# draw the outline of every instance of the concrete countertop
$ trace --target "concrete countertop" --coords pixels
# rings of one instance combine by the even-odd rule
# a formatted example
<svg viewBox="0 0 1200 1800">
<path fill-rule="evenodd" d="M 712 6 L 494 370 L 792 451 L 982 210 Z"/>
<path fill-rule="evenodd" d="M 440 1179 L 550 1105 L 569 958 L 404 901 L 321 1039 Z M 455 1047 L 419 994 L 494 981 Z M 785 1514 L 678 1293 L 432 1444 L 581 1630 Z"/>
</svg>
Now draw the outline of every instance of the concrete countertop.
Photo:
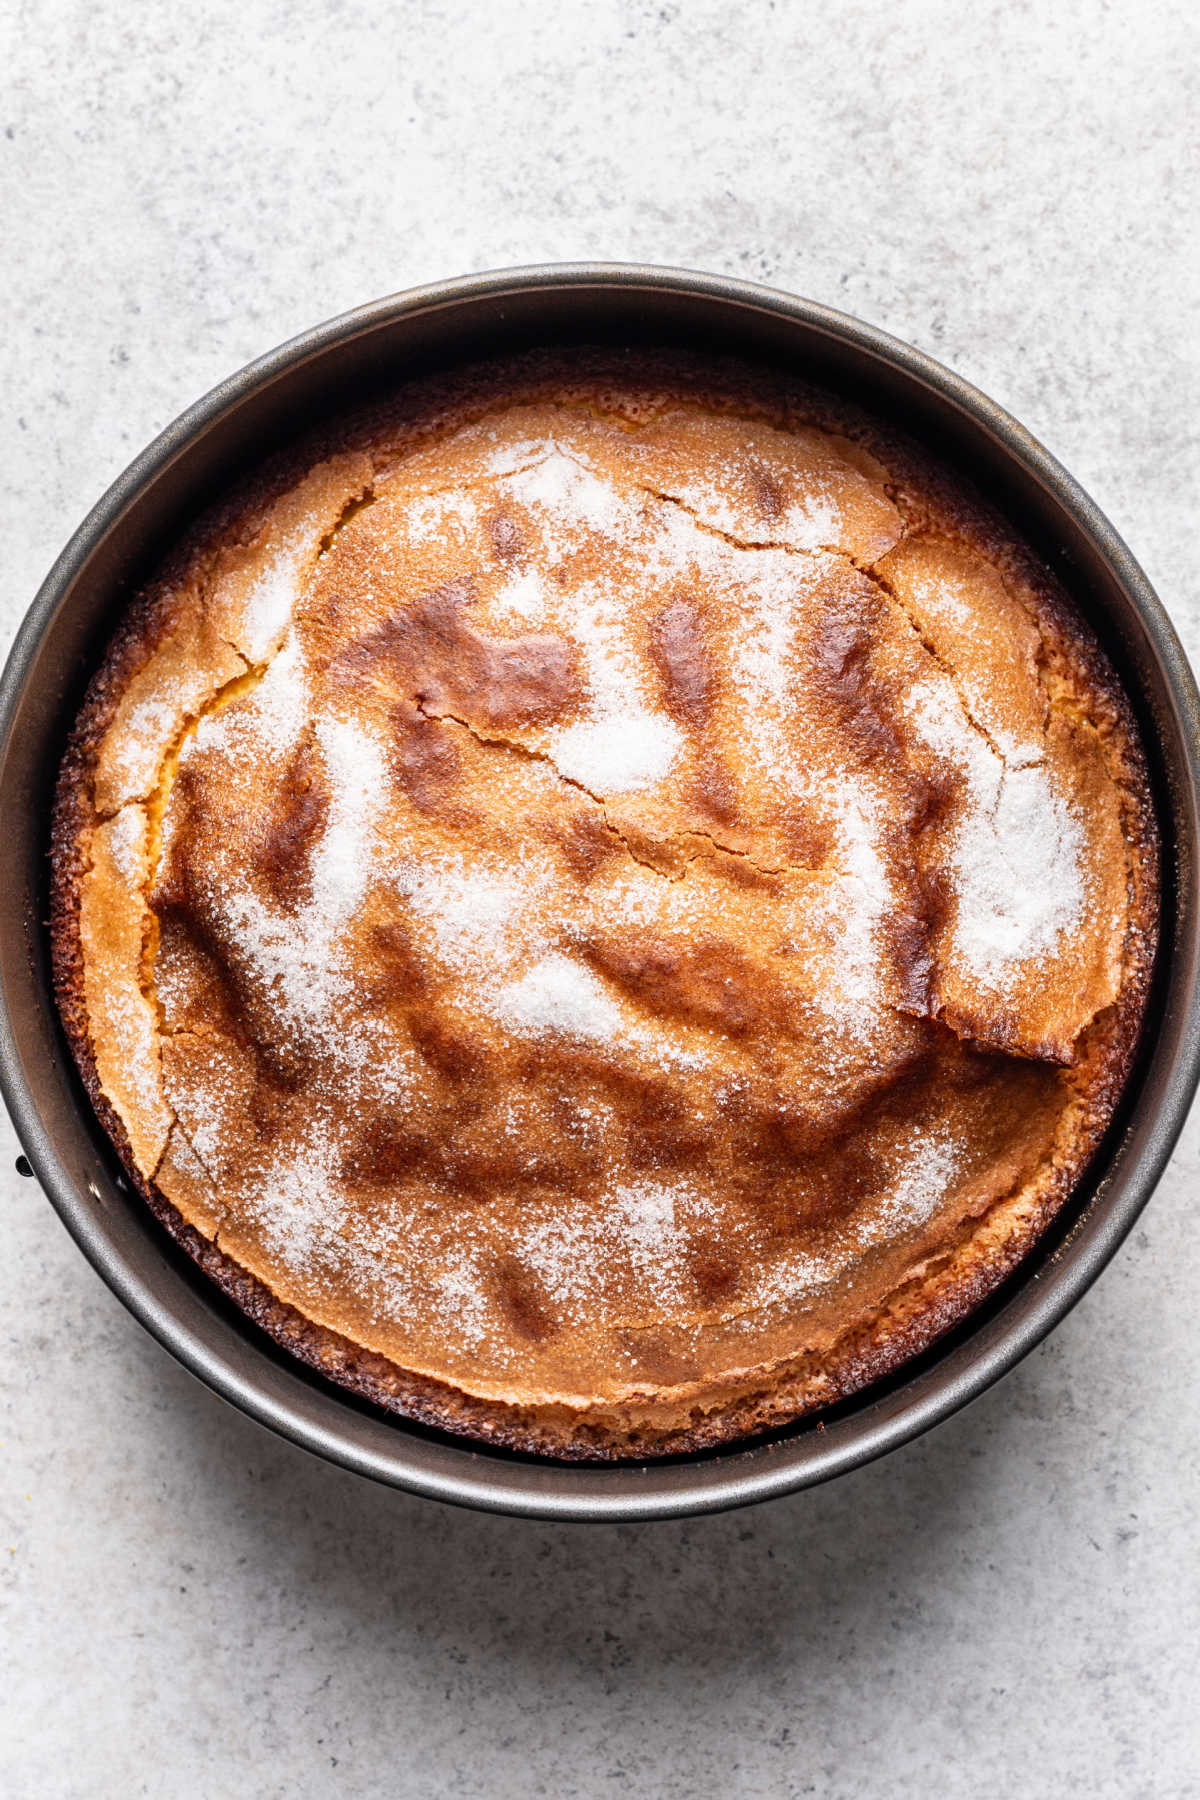
<svg viewBox="0 0 1200 1800">
<path fill-rule="evenodd" d="M 149 1340 L 88 1269 L 0 1130 L 4 1247 L 0 1262 L 0 1784 L 7 1796 L 570 1796 L 1170 1796 L 1198 1793 L 1200 1246 L 1195 1203 L 1200 1133 L 1193 1122 L 1149 1211 L 1112 1268 L 1066 1323 L 998 1389 L 924 1440 L 833 1486 L 743 1514 L 638 1528 L 554 1528 L 461 1513 L 374 1488 L 275 1440 L 202 1389 Z M 0 628 L 6 642 L 59 546 L 108 481 L 171 416 L 240 363 L 307 325 L 384 292 L 456 272 L 550 258 L 650 259 L 759 278 L 850 310 L 934 353 L 1014 411 L 1090 489 L 1146 564 L 1194 657 L 1200 652 L 1194 544 L 1200 474 L 1195 125 L 1200 99 L 1192 10 L 1179 0 L 1042 6 L 835 0 L 833 4 L 364 4 L 359 0 L 196 0 L 186 9 L 98 0 L 11 0 L 0 16 L 0 202 L 4 274 Z"/>
</svg>

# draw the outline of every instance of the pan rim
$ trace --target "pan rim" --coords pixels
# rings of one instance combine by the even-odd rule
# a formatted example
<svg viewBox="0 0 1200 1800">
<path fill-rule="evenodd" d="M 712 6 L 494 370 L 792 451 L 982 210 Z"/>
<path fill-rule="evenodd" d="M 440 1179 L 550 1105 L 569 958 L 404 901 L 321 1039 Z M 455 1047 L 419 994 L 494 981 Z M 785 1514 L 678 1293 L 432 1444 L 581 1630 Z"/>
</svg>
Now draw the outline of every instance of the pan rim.
<svg viewBox="0 0 1200 1800">
<path fill-rule="evenodd" d="M 1163 755 L 1180 780 L 1173 807 L 1184 856 L 1175 875 L 1178 928 L 1170 953 L 1174 1007 L 1162 1017 L 1125 1133 L 1078 1226 L 1041 1269 L 1019 1271 L 1004 1303 L 887 1385 L 829 1423 L 803 1422 L 783 1437 L 680 1461 L 595 1467 L 512 1459 L 454 1440 L 434 1442 L 385 1415 L 386 1437 L 362 1429 L 364 1414 L 327 1385 L 272 1361 L 210 1308 L 166 1302 L 128 1263 L 105 1226 L 105 1214 L 60 1157 L 25 1072 L 6 979 L 0 987 L 0 1085 L 24 1151 L 62 1222 L 119 1299 L 186 1368 L 232 1404 L 295 1443 L 337 1464 L 427 1497 L 536 1518 L 621 1521 L 684 1516 L 752 1503 L 829 1479 L 907 1442 L 977 1397 L 1033 1349 L 1090 1287 L 1136 1221 L 1171 1155 L 1200 1077 L 1200 906 L 1197 902 L 1196 850 L 1200 842 L 1200 696 L 1179 639 L 1152 587 L 1115 529 L 1077 482 L 1023 426 L 963 378 L 891 335 L 827 306 L 739 279 L 643 264 L 567 263 L 488 271 L 385 296 L 304 331 L 223 380 L 170 423 L 117 478 L 70 538 L 24 617 L 0 680 L 0 802 L 10 746 L 40 647 L 89 558 L 141 496 L 209 427 L 330 349 L 398 321 L 471 301 L 609 286 L 693 295 L 792 321 L 811 334 L 829 337 L 931 389 L 992 440 L 1064 508 L 1104 562 L 1145 633 L 1170 700 L 1177 739 Z"/>
</svg>

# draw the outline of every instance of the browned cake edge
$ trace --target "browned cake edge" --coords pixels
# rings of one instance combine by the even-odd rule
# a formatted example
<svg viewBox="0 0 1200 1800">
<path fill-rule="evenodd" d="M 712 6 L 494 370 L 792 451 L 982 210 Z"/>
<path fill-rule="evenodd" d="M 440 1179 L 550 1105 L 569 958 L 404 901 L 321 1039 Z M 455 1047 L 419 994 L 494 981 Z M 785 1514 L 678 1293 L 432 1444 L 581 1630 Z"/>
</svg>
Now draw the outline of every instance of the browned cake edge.
<svg viewBox="0 0 1200 1800">
<path fill-rule="evenodd" d="M 1152 969 L 1158 915 L 1159 845 L 1146 768 L 1130 706 L 1112 669 L 1054 580 L 988 505 L 948 476 L 907 438 L 817 389 L 681 357 L 576 353 L 567 366 L 555 356 L 533 356 L 409 389 L 401 400 L 372 409 L 278 457 L 194 526 L 156 580 L 128 609 L 91 684 L 70 737 L 57 782 L 51 833 L 50 928 L 54 987 L 64 1028 L 90 1099 L 130 1178 L 161 1225 L 242 1312 L 284 1349 L 332 1381 L 381 1407 L 429 1426 L 512 1450 L 573 1461 L 604 1461 L 697 1452 L 773 1430 L 855 1393 L 923 1352 L 968 1315 L 1017 1267 L 1072 1193 L 1100 1143 L 1132 1064 Z M 544 394 L 602 402 L 605 382 L 616 391 L 638 385 L 783 425 L 813 424 L 856 441 L 888 471 L 887 491 L 909 525 L 934 525 L 941 536 L 981 550 L 1036 596 L 1044 679 L 1063 675 L 1085 696 L 1121 799 L 1128 864 L 1130 921 L 1120 997 L 1089 1029 L 1074 1075 L 1078 1099 L 1072 1156 L 1054 1170 L 1032 1212 L 1019 1219 L 1017 1197 L 1001 1198 L 891 1295 L 885 1308 L 847 1330 L 829 1352 L 763 1371 L 761 1387 L 744 1371 L 729 1402 L 694 1410 L 682 1426 L 668 1396 L 646 1395 L 639 1428 L 631 1425 L 624 1407 L 523 1407 L 480 1398 L 405 1369 L 304 1316 L 185 1221 L 166 1195 L 136 1167 L 123 1125 L 100 1085 L 88 1029 L 78 913 L 97 755 L 127 685 L 172 628 L 182 574 L 227 538 L 250 539 L 270 502 L 321 455 L 368 440 L 387 459 L 505 402 Z"/>
</svg>

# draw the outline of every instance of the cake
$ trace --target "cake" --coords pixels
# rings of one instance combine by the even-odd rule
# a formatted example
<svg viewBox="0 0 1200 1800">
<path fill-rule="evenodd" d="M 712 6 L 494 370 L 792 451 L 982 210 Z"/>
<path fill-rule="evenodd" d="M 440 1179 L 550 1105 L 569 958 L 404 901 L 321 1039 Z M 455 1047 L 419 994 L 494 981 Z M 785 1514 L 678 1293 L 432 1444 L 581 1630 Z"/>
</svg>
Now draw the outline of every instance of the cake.
<svg viewBox="0 0 1200 1800">
<path fill-rule="evenodd" d="M 60 771 L 52 837 L 52 950 L 60 1015 L 89 1095 L 133 1183 L 162 1225 L 257 1326 L 326 1378 L 413 1421 L 512 1450 L 580 1461 L 690 1453 L 785 1426 L 896 1370 L 965 1318 L 1023 1259 L 1077 1187 L 1113 1115 L 1136 1043 L 1156 936 L 1158 847 L 1143 758 L 1128 702 L 1081 614 L 998 512 L 900 431 L 825 393 L 733 365 L 598 352 L 528 358 L 419 384 L 274 459 L 192 527 L 121 621 L 85 696 Z"/>
</svg>

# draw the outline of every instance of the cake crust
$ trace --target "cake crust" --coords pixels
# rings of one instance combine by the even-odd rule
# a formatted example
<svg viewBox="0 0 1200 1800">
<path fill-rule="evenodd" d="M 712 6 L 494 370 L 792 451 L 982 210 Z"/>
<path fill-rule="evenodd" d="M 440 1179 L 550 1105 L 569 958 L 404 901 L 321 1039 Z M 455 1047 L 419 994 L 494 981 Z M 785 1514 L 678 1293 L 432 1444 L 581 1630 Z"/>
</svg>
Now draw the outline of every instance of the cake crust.
<svg viewBox="0 0 1200 1800">
<path fill-rule="evenodd" d="M 90 689 L 61 769 L 52 834 L 52 950 L 60 1013 L 88 1092 L 132 1179 L 163 1227 L 258 1326 L 324 1376 L 405 1417 L 512 1449 L 576 1460 L 681 1454 L 778 1427 L 873 1382 L 936 1341 L 1015 1268 L 1079 1182 L 1120 1096 L 1145 1003 L 1157 918 L 1157 836 L 1137 734 L 1121 688 L 1064 594 L 996 516 L 901 437 L 828 397 L 727 367 L 597 355 L 563 363 L 537 358 L 422 388 L 291 453 L 202 522 L 123 622 Z M 351 1196 L 351 1226 L 297 1191 L 309 1238 L 376 1225 L 399 1184 L 469 1220 L 491 1260 L 457 1325 L 392 1325 L 334 1252 L 297 1245 L 293 1215 L 264 1229 L 197 1152 L 196 1097 L 237 1091 L 231 1147 L 249 1163 L 325 1103 L 310 1061 L 288 1050 L 245 973 L 235 997 L 202 878 L 232 838 L 280 919 L 313 907 L 314 857 L 331 830 L 330 747 L 303 736 L 272 783 L 226 794 L 230 737 L 281 658 L 295 614 L 321 694 L 351 695 L 355 725 L 384 718 L 395 858 L 416 834 L 422 860 L 399 879 L 407 911 L 353 917 L 355 1002 L 417 1045 L 416 1132 L 395 1101 L 338 1144 L 334 1182 Z M 819 803 L 780 819 L 752 755 L 740 757 L 741 704 L 715 605 L 739 606 L 745 552 L 784 586 L 790 615 L 809 618 L 806 731 L 829 738 L 882 810 L 892 898 L 870 941 L 887 1024 L 811 1022 L 814 996 L 850 959 L 844 939 L 808 977 L 780 979 L 779 896 L 826 899 L 831 850 Z M 551 609 L 526 627 L 559 559 L 572 603 L 606 580 L 638 586 L 607 498 L 581 546 L 531 542 L 531 517 L 561 525 L 571 497 L 520 483 L 530 443 L 545 444 L 621 500 L 645 494 L 653 533 L 686 533 L 690 589 L 673 562 L 645 610 L 637 681 L 656 684 L 655 729 L 617 707 L 624 732 L 605 737 L 590 652 Z M 465 847 L 477 868 L 513 846 L 531 869 L 547 845 L 556 860 L 533 954 L 527 941 L 483 1024 L 441 980 L 454 955 L 411 935 L 431 866 Z M 967 924 L 970 771 L 962 744 L 999 783 L 987 806 L 1083 822 L 1075 862 L 1047 842 L 1048 876 L 1083 895 L 1064 940 L 1033 891 L 999 921 L 1047 940 L 996 983 L 996 896 Z M 621 1242 L 586 1240 L 607 1271 L 583 1297 L 555 1221 L 594 1215 L 600 1189 L 578 1125 L 599 1094 L 626 1147 L 606 1192 L 642 1181 Z M 949 1122 L 962 1137 L 952 1198 L 896 1227 L 903 1173 Z M 646 887 L 699 889 L 698 923 L 671 939 L 629 904 L 615 927 L 603 907 L 632 868 Z M 491 1150 L 501 1106 L 529 1093 L 518 1142 L 560 1157 L 537 1181 Z M 466 558 L 445 498 L 475 489 L 492 508 Z M 445 1229 L 436 1246 L 446 1303 L 464 1298 Z M 821 1270 L 794 1294 L 779 1272 L 798 1250 Z M 819 1105 L 800 1106 L 798 1073 L 819 1064 Z M 570 915 L 571 969 L 543 924 Z M 434 500 L 433 548 L 412 536 L 412 518 Z M 471 1355 L 444 1347 L 488 1310 Z M 1065 812 L 1038 814 L 1034 783 L 1050 783 Z M 507 1182 L 520 1204 L 491 1218 L 492 1192 Z M 545 1121 L 570 1102 L 576 1136 Z M 674 773 L 656 775 L 663 740 L 674 747 Z M 866 1046 L 840 1077 L 854 1031 Z"/>
</svg>

